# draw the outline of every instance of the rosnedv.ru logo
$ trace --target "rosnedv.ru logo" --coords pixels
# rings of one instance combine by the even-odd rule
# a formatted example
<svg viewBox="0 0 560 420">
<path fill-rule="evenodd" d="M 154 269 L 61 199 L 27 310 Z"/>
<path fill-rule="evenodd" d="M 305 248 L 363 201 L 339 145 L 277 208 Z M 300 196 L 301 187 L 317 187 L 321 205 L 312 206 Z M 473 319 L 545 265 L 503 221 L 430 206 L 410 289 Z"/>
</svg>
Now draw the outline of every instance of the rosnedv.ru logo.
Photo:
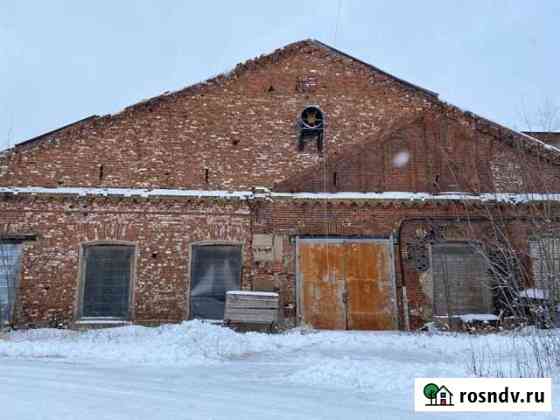
<svg viewBox="0 0 560 420">
<path fill-rule="evenodd" d="M 427 400 L 426 406 L 453 406 L 453 393 L 445 385 L 439 386 L 434 383 L 429 383 L 424 386 L 423 393 Z"/>
<path fill-rule="evenodd" d="M 510 412 L 521 412 L 525 411 L 540 412 L 552 410 L 552 382 L 550 378 L 415 378 L 414 395 L 415 411 L 476 411 L 485 412 L 489 411 Z"/>
</svg>

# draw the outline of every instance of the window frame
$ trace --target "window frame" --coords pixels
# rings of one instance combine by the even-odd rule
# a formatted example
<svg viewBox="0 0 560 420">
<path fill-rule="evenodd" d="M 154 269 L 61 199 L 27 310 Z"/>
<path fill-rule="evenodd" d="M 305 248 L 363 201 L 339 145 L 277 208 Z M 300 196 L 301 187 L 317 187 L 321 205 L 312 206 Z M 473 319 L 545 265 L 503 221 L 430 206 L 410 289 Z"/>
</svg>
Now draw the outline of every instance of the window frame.
<svg viewBox="0 0 560 420">
<path fill-rule="evenodd" d="M 434 265 L 434 247 L 449 245 L 454 246 L 461 245 L 469 248 L 475 250 L 475 254 L 478 254 L 477 248 L 481 248 L 484 249 L 484 245 L 481 241 L 475 240 L 461 240 L 459 239 L 455 240 L 451 239 L 451 240 L 438 241 L 429 246 L 430 269 L 432 280 L 432 317 L 445 317 L 461 315 L 462 314 L 455 314 L 453 310 L 451 314 L 443 315 L 436 315 L 435 312 L 436 301 L 435 290 L 436 284 Z M 492 290 L 492 279 L 489 273 L 487 273 L 487 278 L 488 284 L 485 285 L 481 279 L 481 291 L 486 287 L 490 287 L 489 303 L 493 314 L 495 310 L 494 297 L 494 293 Z"/>
<path fill-rule="evenodd" d="M 14 323 L 16 316 L 16 311 L 20 295 L 21 275 L 22 277 L 23 269 L 24 242 L 19 239 L 4 238 L 0 237 L 0 247 L 4 244 L 9 244 L 17 246 L 17 255 L 15 261 L 14 281 L 13 290 L 14 295 L 12 305 L 9 309 L 8 318 L 4 319 L 0 314 L 0 328 L 6 325 L 11 325 Z M 10 305 L 9 298 L 9 290 L 8 291 L 8 306 Z M 9 285 L 8 283 L 5 289 L 9 289 Z M 1 254 L 0 258 L 2 258 Z"/>
<path fill-rule="evenodd" d="M 549 283 L 549 278 L 542 278 L 551 273 L 544 273 L 543 267 L 546 267 L 550 261 L 543 259 L 541 254 L 536 256 L 532 254 L 532 243 L 537 242 L 543 244 L 546 240 L 554 243 L 553 251 L 557 254 L 552 257 L 553 270 L 551 275 L 553 275 L 555 269 L 560 267 L 560 235 L 556 232 L 552 232 L 550 233 L 529 235 L 527 243 L 528 253 L 533 283 L 532 287 L 533 287 L 549 291 L 549 296 L 555 299 L 558 297 L 560 285 L 560 280 L 556 275 L 554 279 L 554 283 Z M 539 271 L 536 270 L 537 263 L 539 266 Z"/>
<path fill-rule="evenodd" d="M 75 321 L 94 321 L 98 320 L 115 321 L 132 321 L 135 317 L 135 309 L 134 307 L 135 297 L 136 272 L 138 255 L 138 248 L 136 243 L 128 241 L 113 240 L 115 241 L 90 241 L 80 244 L 79 257 L 78 286 L 77 301 L 75 307 Z M 132 252 L 129 281 L 128 311 L 126 317 L 89 317 L 83 315 L 83 309 L 85 289 L 87 260 L 86 255 L 86 249 L 97 246 L 119 246 L 132 248 Z"/>
<path fill-rule="evenodd" d="M 194 250 L 195 246 L 204 246 L 227 245 L 240 247 L 241 258 L 240 275 L 240 289 L 243 289 L 245 256 L 245 244 L 243 241 L 229 240 L 202 240 L 202 241 L 189 242 L 189 250 L 185 286 L 186 286 L 185 291 L 186 297 L 185 320 L 193 320 L 191 310 L 192 271 Z"/>
</svg>

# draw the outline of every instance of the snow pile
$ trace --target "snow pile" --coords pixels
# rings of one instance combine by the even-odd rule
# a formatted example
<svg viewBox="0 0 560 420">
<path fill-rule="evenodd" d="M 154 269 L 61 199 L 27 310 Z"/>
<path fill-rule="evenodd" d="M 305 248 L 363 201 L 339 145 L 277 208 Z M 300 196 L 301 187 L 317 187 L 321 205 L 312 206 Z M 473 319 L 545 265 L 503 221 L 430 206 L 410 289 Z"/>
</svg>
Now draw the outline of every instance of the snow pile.
<svg viewBox="0 0 560 420">
<path fill-rule="evenodd" d="M 464 335 L 440 334 L 439 335 L 391 332 L 320 332 L 320 341 L 311 354 L 301 356 L 303 368 L 289 375 L 287 380 L 295 384 L 359 390 L 370 393 L 377 391 L 402 391 L 404 384 L 408 384 L 416 377 L 451 376 L 470 376 L 466 357 L 472 337 Z"/>
<path fill-rule="evenodd" d="M 269 419 L 356 418 L 415 418 L 412 407 L 414 377 L 517 376 L 519 362 L 530 367 L 535 334 L 544 333 L 533 328 L 525 331 L 527 335 L 491 334 L 476 336 L 466 334 L 341 331 L 316 331 L 300 328 L 282 334 L 238 333 L 224 327 L 198 321 L 189 321 L 176 325 L 165 325 L 155 328 L 131 326 L 81 332 L 49 329 L 11 332 L 0 343 L 0 365 L 3 381 L 9 384 L 0 395 L 0 404 L 8 410 L 1 418 L 37 418 L 37 407 L 50 407 L 47 411 L 38 411 L 46 419 L 75 418 L 77 411 L 84 419 L 115 418 L 124 419 L 153 418 L 183 418 L 185 414 L 194 419 L 265 418 Z M 500 413 L 495 419 L 510 419 L 510 413 Z M 533 372 L 529 369 L 522 372 L 530 376 Z"/>
<path fill-rule="evenodd" d="M 391 389 L 392 385 L 400 388 L 414 377 L 452 377 L 473 376 L 473 370 L 468 367 L 474 350 L 478 353 L 492 348 L 491 359 L 485 358 L 484 370 L 509 368 L 516 359 L 511 351 L 510 338 L 506 335 L 493 334 L 481 336 L 448 333 L 428 334 L 389 332 L 328 331 L 293 330 L 283 334 L 237 333 L 227 328 L 200 321 L 189 321 L 179 324 L 164 325 L 156 328 L 130 326 L 81 332 L 49 329 L 19 331 L 8 333 L 0 343 L 0 358 L 65 360 L 87 364 L 117 363 L 123 365 L 170 366 L 176 367 L 247 363 L 269 363 L 287 367 L 273 374 L 266 369 L 255 374 L 264 375 L 275 381 L 312 386 L 342 388 L 367 391 Z"/>
<path fill-rule="evenodd" d="M 447 343 L 433 349 L 435 342 L 447 339 L 442 336 L 430 336 L 392 332 L 345 332 L 325 331 L 312 333 L 295 330 L 282 334 L 246 333 L 237 333 L 230 329 L 209 323 L 195 320 L 181 323 L 164 325 L 154 328 L 138 326 L 132 326 L 84 331 L 45 329 L 15 331 L 7 334 L 4 340 L 0 341 L 0 357 L 35 358 L 48 358 L 86 361 L 113 361 L 132 364 L 165 365 L 185 365 L 217 363 L 250 358 L 258 354 L 263 354 L 274 358 L 285 357 L 297 351 L 299 360 L 307 360 L 312 375 L 315 362 L 320 370 L 324 359 L 339 359 L 345 354 L 351 354 L 361 360 L 381 359 L 385 360 L 396 357 L 387 350 L 393 348 L 395 342 L 407 349 L 415 349 L 409 358 L 426 357 L 445 348 L 442 359 L 450 360 L 465 349 L 467 344 L 462 336 L 453 341 L 458 345 L 452 346 Z"/>
<path fill-rule="evenodd" d="M 238 333 L 228 328 L 202 321 L 194 320 L 176 324 L 167 324 L 157 327 L 130 326 L 82 331 L 51 329 L 20 330 L 8 333 L 0 343 L 0 357 L 65 359 L 85 362 L 112 361 L 128 364 L 165 365 L 185 366 L 204 364 L 212 364 L 248 358 L 257 353 L 282 354 L 302 348 L 315 346 L 324 341 L 328 333 L 304 333 L 299 330 L 293 330 L 284 334 Z M 343 348 L 344 337 L 339 337 L 336 342 L 338 348 Z"/>
<path fill-rule="evenodd" d="M 256 334 L 238 334 L 229 329 L 197 321 L 192 321 L 175 325 L 166 325 L 156 328 L 137 326 L 130 326 L 119 328 L 93 330 L 82 332 L 49 329 L 18 331 L 8 334 L 5 341 L 0 341 L 0 356 L 31 358 L 63 358 L 72 360 L 93 361 L 103 360 L 134 364 L 167 365 L 180 365 L 205 364 L 242 356 L 247 353 L 263 350 L 265 346 Z"/>
<path fill-rule="evenodd" d="M 531 299 L 544 300 L 548 299 L 548 291 L 546 290 L 535 288 L 528 288 L 530 289 L 526 289 L 519 292 L 519 297 Z"/>
<path fill-rule="evenodd" d="M 232 392 L 245 396 L 250 395 L 251 402 L 243 405 L 244 409 L 254 406 L 253 396 L 266 395 L 267 401 L 277 403 L 277 398 L 289 398 L 288 406 L 298 407 L 320 395 L 330 395 L 331 400 L 343 395 L 352 398 L 345 412 L 353 411 L 360 400 L 366 405 L 379 401 L 380 395 L 391 395 L 392 406 L 398 411 L 411 403 L 414 377 L 518 376 L 520 362 L 529 367 L 520 372 L 523 376 L 533 376 L 531 345 L 533 335 L 515 341 L 507 334 L 472 335 L 449 333 L 426 333 L 292 330 L 282 334 L 237 333 L 227 328 L 201 321 L 188 321 L 180 324 L 166 325 L 154 328 L 131 326 L 81 332 L 49 329 L 10 332 L 0 342 L 0 362 L 5 368 L 14 365 L 30 367 L 26 375 L 34 375 L 35 369 L 51 371 L 58 369 L 70 378 L 57 382 L 52 380 L 44 381 L 49 387 L 54 383 L 59 387 L 55 395 L 65 395 L 69 381 L 80 390 L 85 386 L 94 393 L 106 388 L 104 375 L 113 375 L 106 386 L 120 393 L 124 386 L 136 390 L 140 379 L 149 392 L 140 391 L 139 402 L 160 392 L 165 400 L 152 402 L 158 410 L 169 403 L 169 389 L 174 389 L 172 401 L 184 401 L 186 389 L 196 389 L 193 406 L 200 404 L 199 392 L 212 397 L 202 399 L 210 404 L 218 395 L 227 396 L 225 404 L 229 411 Z M 63 399 L 62 408 L 82 400 L 71 396 Z M 19 380 L 20 371 L 14 371 L 15 383 L 26 383 L 25 375 Z M 314 408 L 301 418 L 313 418 Z M 251 418 L 247 413 L 239 414 L 235 418 Z M 285 404 L 279 404 L 281 414 L 285 414 Z M 83 386 L 84 377 L 94 382 Z M 270 405 L 264 403 L 264 409 L 269 411 Z M 385 410 L 387 401 L 381 398 Z M 74 368 L 67 369 L 69 361 Z M 110 393 L 109 400 L 114 399 L 114 394 Z M 201 418 L 210 418 L 206 412 Z"/>
<path fill-rule="evenodd" d="M 375 392 L 390 392 L 402 390 L 403 385 L 415 377 L 428 377 L 440 375 L 445 376 L 444 372 L 455 375 L 459 372 L 460 376 L 469 376 L 462 366 L 457 369 L 451 369 L 444 363 L 424 363 L 420 361 L 411 360 L 405 361 L 385 360 L 381 357 L 375 357 L 364 360 L 353 360 L 348 357 L 340 359 L 326 357 L 324 360 L 316 362 L 292 374 L 288 378 L 289 382 L 302 385 L 321 386 L 359 390 L 370 393 Z"/>
<path fill-rule="evenodd" d="M 464 323 L 483 322 L 488 322 L 497 321 L 498 317 L 494 314 L 463 314 L 458 316 Z"/>
</svg>

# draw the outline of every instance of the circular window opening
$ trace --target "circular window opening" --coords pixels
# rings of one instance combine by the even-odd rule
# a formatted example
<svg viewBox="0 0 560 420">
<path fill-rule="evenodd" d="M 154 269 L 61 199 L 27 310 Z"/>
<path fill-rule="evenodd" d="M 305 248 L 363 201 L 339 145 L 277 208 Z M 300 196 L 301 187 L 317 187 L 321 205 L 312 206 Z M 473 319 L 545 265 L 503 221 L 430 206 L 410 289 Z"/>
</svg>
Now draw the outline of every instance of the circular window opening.
<svg viewBox="0 0 560 420">
<path fill-rule="evenodd" d="M 310 106 L 305 108 L 302 112 L 301 116 L 301 120 L 304 128 L 313 129 L 317 129 L 322 127 L 323 123 L 323 114 L 319 108 L 314 106 Z"/>
</svg>

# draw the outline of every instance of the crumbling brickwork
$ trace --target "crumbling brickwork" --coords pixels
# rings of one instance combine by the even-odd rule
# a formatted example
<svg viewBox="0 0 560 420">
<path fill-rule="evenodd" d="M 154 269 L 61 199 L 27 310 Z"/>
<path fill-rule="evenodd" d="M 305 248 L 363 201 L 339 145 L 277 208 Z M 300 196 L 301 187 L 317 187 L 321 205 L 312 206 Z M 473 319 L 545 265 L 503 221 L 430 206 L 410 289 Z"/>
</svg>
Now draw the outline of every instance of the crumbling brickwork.
<svg viewBox="0 0 560 420">
<path fill-rule="evenodd" d="M 458 185 L 453 175 L 443 170 L 452 161 L 456 173 L 471 169 L 491 187 L 487 165 L 494 160 L 495 149 L 507 141 L 537 147 L 519 135 L 441 102 L 434 93 L 410 85 L 365 64 L 312 41 L 304 41 L 238 66 L 230 73 L 180 91 L 163 95 L 129 107 L 117 114 L 88 119 L 16 147 L 3 159 L 9 168 L 0 172 L 1 185 L 82 186 L 105 186 L 210 189 L 247 189 L 256 186 L 274 187 L 306 171 L 315 171 L 324 164 L 321 157 L 312 146 L 301 153 L 298 149 L 297 118 L 305 107 L 311 104 L 317 105 L 324 111 L 326 156 L 331 180 L 333 171 L 340 172 L 338 190 L 371 189 L 425 191 L 435 184 L 445 190 Z M 396 154 L 403 149 L 410 153 L 411 162 L 402 169 L 392 164 Z M 352 161 L 351 170 L 344 166 L 347 155 L 361 156 L 362 162 Z M 311 77 L 314 81 L 312 88 L 301 89 L 301 81 Z M 315 181 L 314 192 L 322 182 Z"/>
<path fill-rule="evenodd" d="M 36 234 L 36 240 L 24 242 L 24 249 L 16 325 L 42 325 L 61 320 L 68 325 L 75 319 L 80 281 L 80 247 L 87 243 L 124 241 L 135 245 L 135 258 L 133 320 L 144 323 L 178 321 L 188 316 L 188 305 L 190 244 L 202 241 L 227 241 L 251 244 L 251 238 L 249 234 L 250 214 L 246 205 L 239 201 L 164 200 L 98 199 L 55 198 L 51 197 L 4 198 L 0 203 L 1 218 L 0 231 Z M 245 246 L 242 287 L 251 288 L 250 247 Z"/>
<path fill-rule="evenodd" d="M 434 93 L 407 83 L 317 42 L 303 41 L 237 66 L 232 72 L 174 93 L 165 94 L 127 108 L 114 115 L 90 118 L 19 145 L 0 156 L 0 186 L 162 188 L 201 190 L 246 190 L 264 186 L 278 192 L 369 192 L 400 191 L 438 193 L 451 191 L 482 192 L 550 191 L 558 185 L 559 155 L 527 137 L 440 101 Z M 332 200 L 254 199 L 103 197 L 58 196 L 47 194 L 7 194 L 0 199 L 0 233 L 37 235 L 35 241 L 25 242 L 16 323 L 20 325 L 43 325 L 59 319 L 68 324 L 76 319 L 80 278 L 80 250 L 84 243 L 122 241 L 135 245 L 133 321 L 149 323 L 181 320 L 189 317 L 189 248 L 197 241 L 229 241 L 243 244 L 242 288 L 280 291 L 286 323 L 297 323 L 295 280 L 296 276 L 295 237 L 303 235 L 394 238 L 396 246 L 394 260 L 401 328 L 421 325 L 426 318 L 427 297 L 422 285 L 422 275 L 402 262 L 403 244 L 416 234 L 407 220 L 466 215 L 462 205 L 439 202 L 420 204 L 401 200 Z M 302 152 L 298 147 L 298 117 L 309 104 L 320 107 L 325 119 L 323 152 L 307 144 Z M 527 176 L 536 169 L 539 176 Z"/>
</svg>

